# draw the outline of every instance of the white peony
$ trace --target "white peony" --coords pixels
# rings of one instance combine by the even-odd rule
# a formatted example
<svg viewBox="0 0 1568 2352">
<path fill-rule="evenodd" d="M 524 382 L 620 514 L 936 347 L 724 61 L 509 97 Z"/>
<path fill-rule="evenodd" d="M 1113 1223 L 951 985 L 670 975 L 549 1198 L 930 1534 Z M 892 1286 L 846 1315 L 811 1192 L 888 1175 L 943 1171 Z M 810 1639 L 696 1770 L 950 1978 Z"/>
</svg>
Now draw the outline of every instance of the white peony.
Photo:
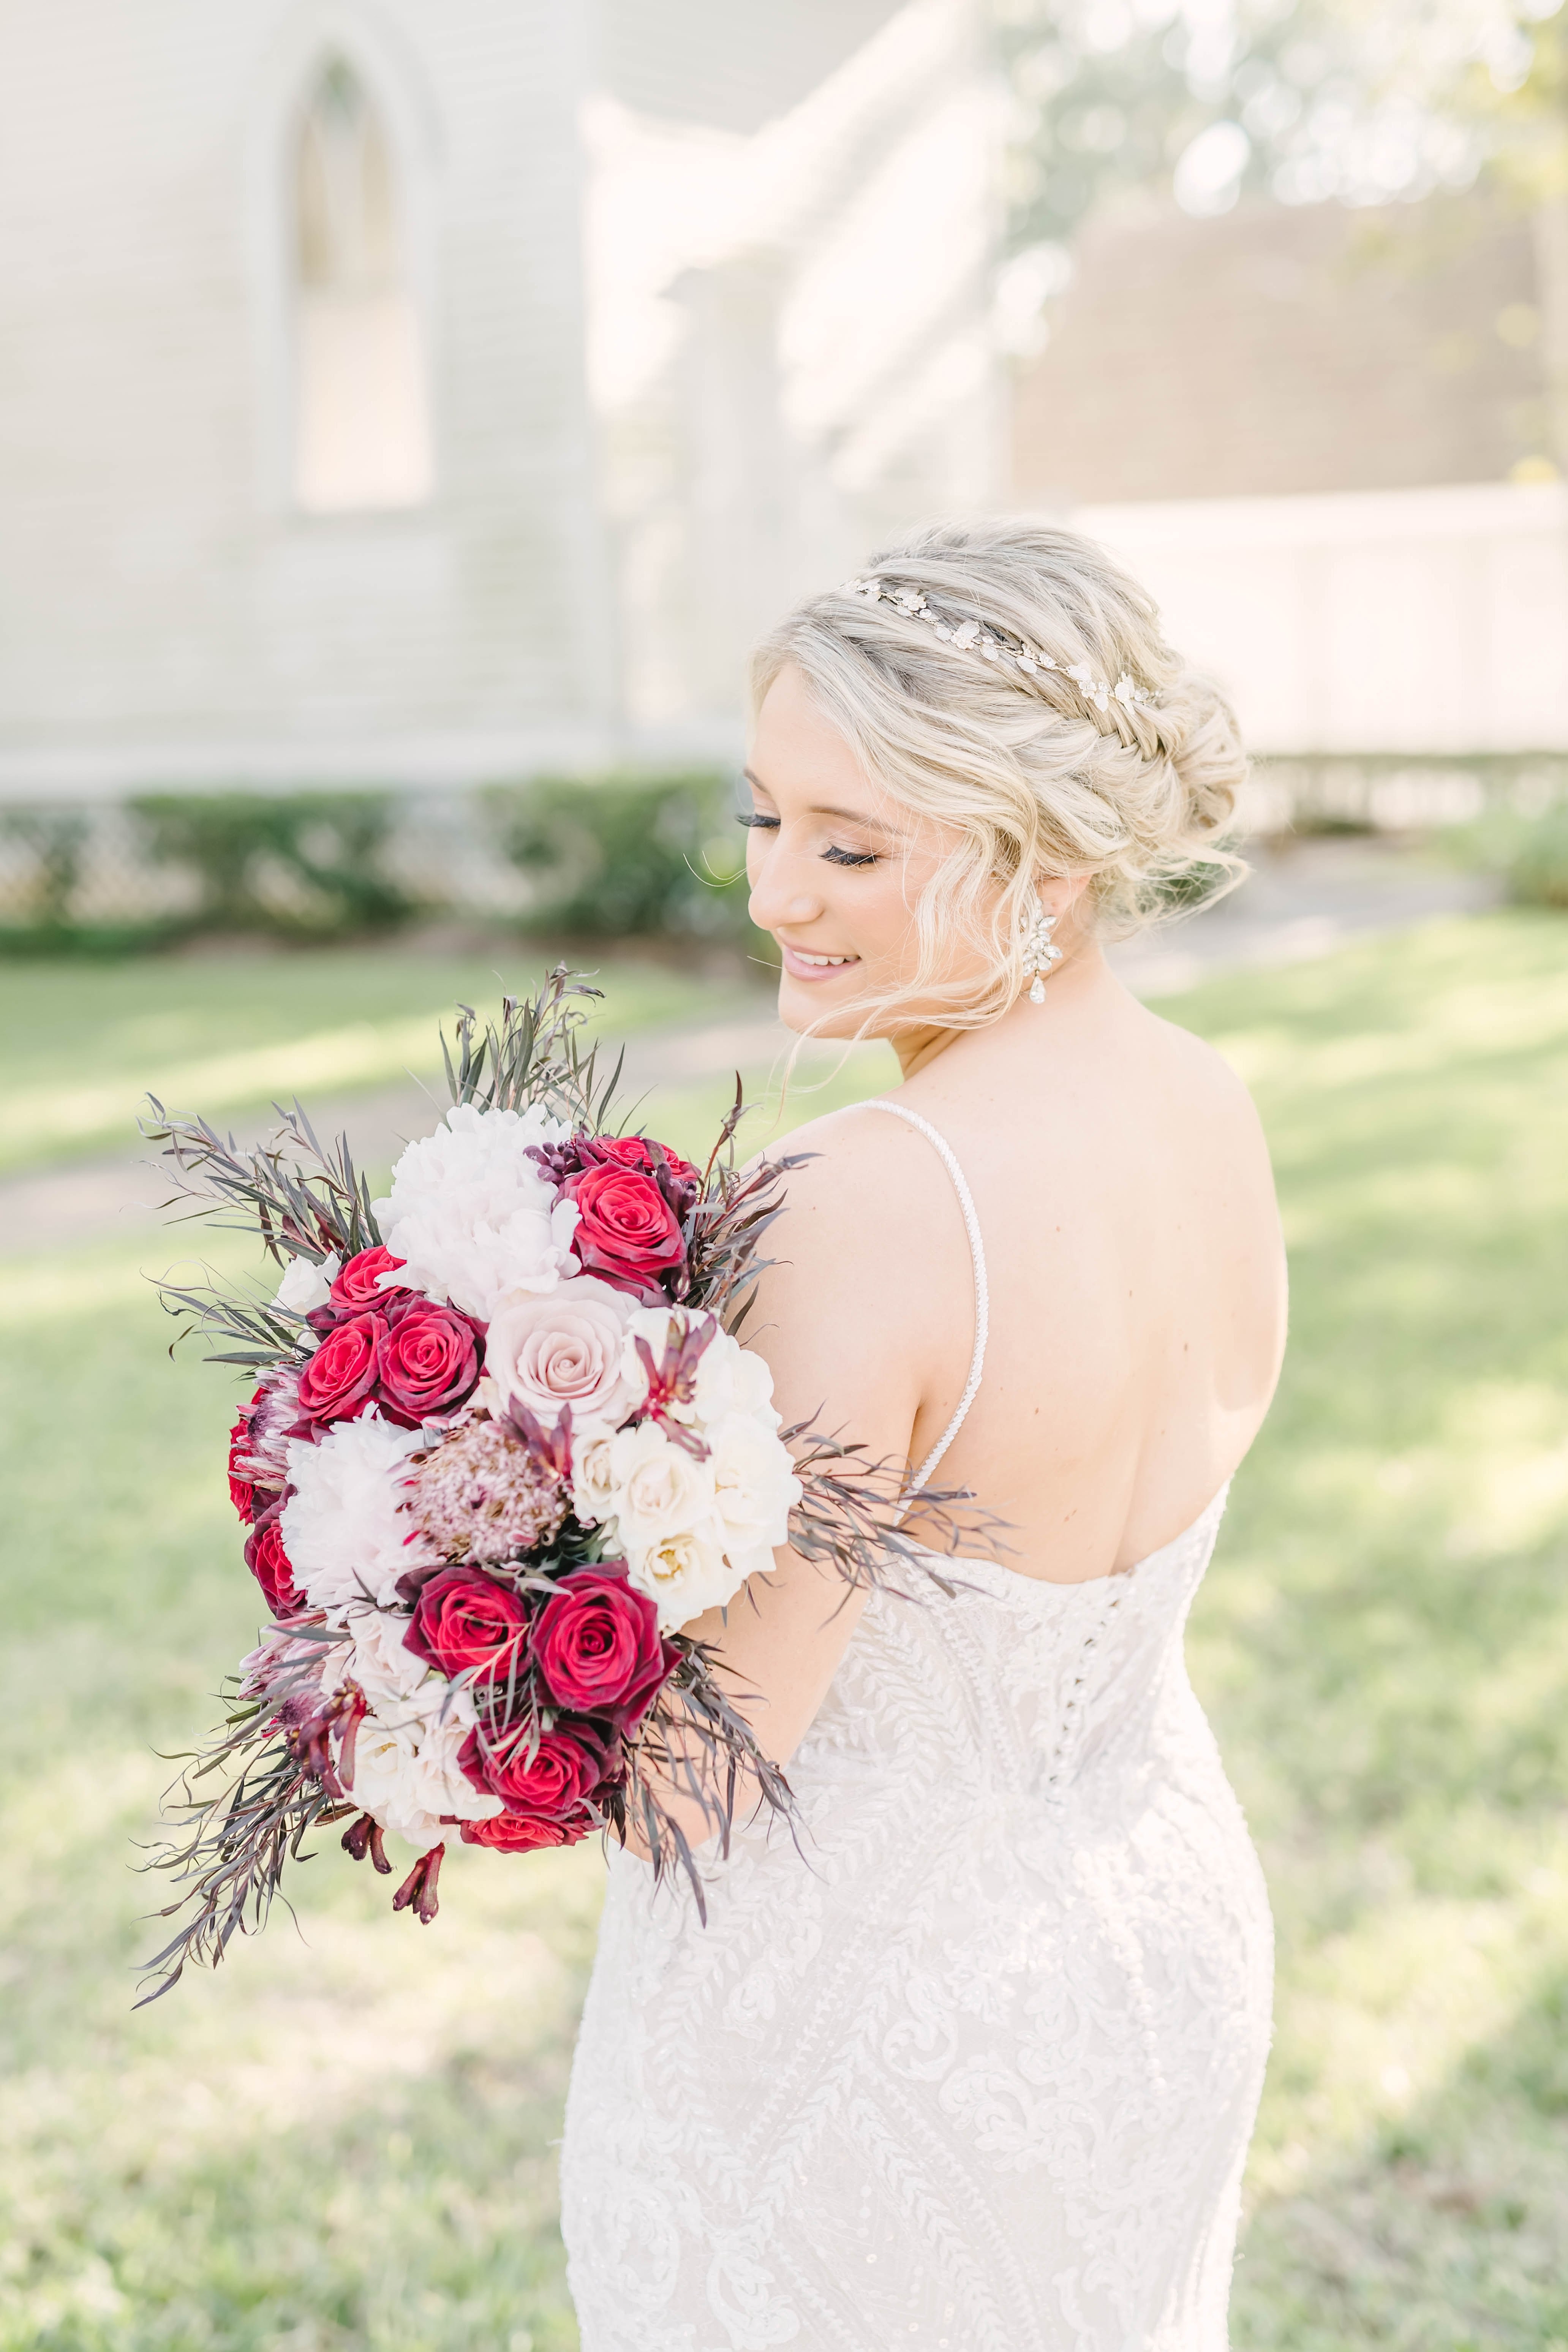
<svg viewBox="0 0 1568 2352">
<path fill-rule="evenodd" d="M 458 1723 L 439 1724 L 410 1715 L 385 1720 L 373 1710 L 361 1719 L 353 1735 L 353 1778 L 343 1785 L 354 1802 L 422 1853 L 444 1841 L 447 1832 L 442 1815 L 466 1819 L 488 1819 L 504 1809 L 500 1799 L 474 1789 L 457 1760 L 468 1731 Z"/>
<path fill-rule="evenodd" d="M 702 1432 L 710 1450 L 710 1464 L 717 1514 L 725 1532 L 726 1549 L 771 1549 L 787 1542 L 790 1512 L 800 1498 L 801 1489 L 789 1452 L 772 1429 L 752 1414 L 731 1413 Z"/>
<path fill-rule="evenodd" d="M 291 1259 L 276 1293 L 276 1305 L 301 1318 L 329 1303 L 331 1286 L 341 1270 L 341 1258 L 333 1252 L 318 1264 L 302 1255 Z"/>
<path fill-rule="evenodd" d="M 335 1423 L 319 1443 L 295 1437 L 287 1444 L 287 1475 L 293 1490 L 280 1516 L 283 1541 L 294 1578 L 311 1605 L 336 1614 L 368 1598 L 384 1606 L 395 1600 L 397 1580 L 410 1569 L 436 1563 L 439 1556 L 403 1507 L 403 1473 L 408 1455 L 423 1444 L 422 1433 L 396 1428 L 372 1412 L 358 1419 Z"/>
<path fill-rule="evenodd" d="M 527 1153 L 529 1147 L 566 1139 L 568 1129 L 533 1105 L 521 1113 L 455 1106 L 434 1133 L 409 1144 L 395 1165 L 389 1196 L 373 1203 L 386 1248 L 405 1262 L 397 1279 L 488 1323 L 502 1298 L 513 1291 L 546 1292 L 578 1271 L 568 1249 L 578 1216 L 571 1202 L 554 1205 L 554 1187 Z"/>
</svg>

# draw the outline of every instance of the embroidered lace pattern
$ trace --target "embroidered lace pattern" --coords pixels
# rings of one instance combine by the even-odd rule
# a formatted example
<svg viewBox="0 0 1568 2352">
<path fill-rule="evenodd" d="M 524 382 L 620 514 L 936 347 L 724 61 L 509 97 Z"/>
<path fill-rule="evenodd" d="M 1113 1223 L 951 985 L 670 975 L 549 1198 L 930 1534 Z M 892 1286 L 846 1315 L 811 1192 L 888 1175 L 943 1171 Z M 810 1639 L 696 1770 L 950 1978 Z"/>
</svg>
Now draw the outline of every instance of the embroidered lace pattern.
<svg viewBox="0 0 1568 2352">
<path fill-rule="evenodd" d="M 639 1857 L 613 1853 L 604 1924 L 573 2073 L 562 2163 L 563 2224 L 584 2352 L 1223 2352 L 1240 2179 L 1269 2036 L 1271 1942 L 1267 1897 L 1245 1825 L 1182 1663 L 1184 1622 L 1217 1536 L 1223 1494 L 1184 1536 L 1126 1573 L 1079 1585 L 1054 1585 L 982 1560 L 963 1563 L 958 1594 L 874 1597 L 790 1773 L 803 1813 L 800 1841 L 756 1827 L 709 1863 L 709 1926 L 677 1883 L 655 1890 Z"/>
</svg>

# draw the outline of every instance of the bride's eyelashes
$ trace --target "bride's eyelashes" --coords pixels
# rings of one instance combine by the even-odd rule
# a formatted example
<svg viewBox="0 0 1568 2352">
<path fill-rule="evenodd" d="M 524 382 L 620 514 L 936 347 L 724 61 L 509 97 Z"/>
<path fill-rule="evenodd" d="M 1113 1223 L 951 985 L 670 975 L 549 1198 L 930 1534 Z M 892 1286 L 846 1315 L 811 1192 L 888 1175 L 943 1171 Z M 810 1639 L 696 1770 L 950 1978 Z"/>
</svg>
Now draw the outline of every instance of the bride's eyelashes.
<svg viewBox="0 0 1568 2352">
<path fill-rule="evenodd" d="M 867 851 L 851 851 L 832 845 L 821 853 L 826 861 L 850 867 L 866 867 L 878 862 L 876 854 Z M 756 811 L 736 813 L 736 822 L 744 827 L 777 831 L 782 822 L 779 818 Z"/>
</svg>

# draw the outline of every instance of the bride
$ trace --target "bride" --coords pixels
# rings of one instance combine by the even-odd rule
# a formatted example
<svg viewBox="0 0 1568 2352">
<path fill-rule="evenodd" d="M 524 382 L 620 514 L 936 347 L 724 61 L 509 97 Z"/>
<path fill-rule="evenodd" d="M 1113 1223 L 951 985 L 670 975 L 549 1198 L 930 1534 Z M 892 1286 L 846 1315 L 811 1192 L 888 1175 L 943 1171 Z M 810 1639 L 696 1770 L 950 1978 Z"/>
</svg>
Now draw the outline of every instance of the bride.
<svg viewBox="0 0 1568 2352">
<path fill-rule="evenodd" d="M 781 947 L 780 1012 L 795 1031 L 892 1039 L 904 1083 L 790 1138 L 816 1156 L 793 1174 L 751 1339 L 773 1368 L 777 1404 L 972 1493 L 1007 1527 L 1004 1556 L 952 1568 L 958 1591 L 844 1597 L 794 1554 L 698 1633 L 721 1647 L 763 1748 L 786 1764 L 801 1812 L 798 1840 L 755 1824 L 706 1856 L 708 1922 L 635 1851 L 616 1852 L 572 2083 L 563 2157 L 563 2225 L 584 2352 L 1222 2352 L 1242 2168 L 1269 2040 L 1271 1927 L 1258 1865 L 1181 1659 L 1184 1620 L 1215 1541 L 1228 1483 L 1268 1409 L 1283 1347 L 1284 1265 L 1267 1153 L 1249 1097 L 1209 1048 L 1138 1005 L 1109 971 L 1100 942 L 1210 866 L 1244 768 L 1231 712 L 1163 643 L 1150 601 L 1094 547 L 1066 531 L 1002 521 L 925 530 L 881 554 L 873 577 L 805 603 L 758 652 L 748 841 L 752 916 Z"/>
</svg>

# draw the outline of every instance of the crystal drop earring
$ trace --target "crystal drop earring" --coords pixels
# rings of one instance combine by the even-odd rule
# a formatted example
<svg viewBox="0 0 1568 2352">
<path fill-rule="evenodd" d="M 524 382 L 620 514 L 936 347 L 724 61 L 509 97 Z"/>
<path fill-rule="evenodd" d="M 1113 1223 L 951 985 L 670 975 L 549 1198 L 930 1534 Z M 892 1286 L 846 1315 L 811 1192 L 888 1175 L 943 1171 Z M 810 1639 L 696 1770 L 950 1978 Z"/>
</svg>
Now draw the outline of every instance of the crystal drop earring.
<svg viewBox="0 0 1568 2352">
<path fill-rule="evenodd" d="M 1031 979 L 1027 995 L 1034 1004 L 1044 1003 L 1046 979 L 1054 964 L 1062 959 L 1062 951 L 1051 942 L 1057 919 L 1045 913 L 1036 891 L 1031 886 L 1025 902 L 1024 913 L 1026 930 L 1022 963 L 1024 976 Z"/>
</svg>

